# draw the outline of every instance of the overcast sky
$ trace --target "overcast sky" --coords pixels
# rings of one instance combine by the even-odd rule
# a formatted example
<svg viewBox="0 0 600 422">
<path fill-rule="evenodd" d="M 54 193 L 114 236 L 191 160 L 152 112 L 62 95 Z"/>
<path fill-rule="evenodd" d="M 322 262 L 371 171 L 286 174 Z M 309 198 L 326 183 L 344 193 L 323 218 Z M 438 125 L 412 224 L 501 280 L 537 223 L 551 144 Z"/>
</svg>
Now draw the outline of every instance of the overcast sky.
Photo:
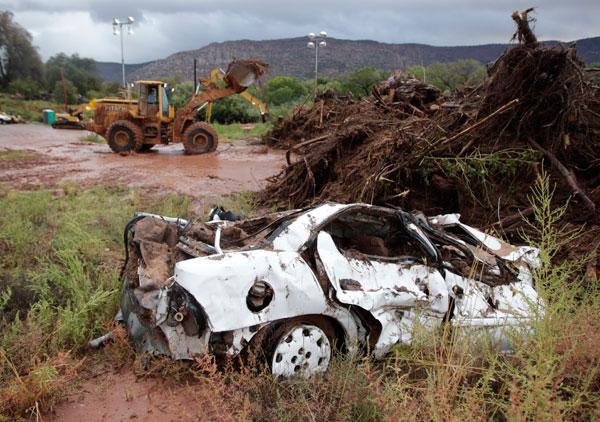
<svg viewBox="0 0 600 422">
<path fill-rule="evenodd" d="M 258 40 L 302 36 L 309 32 L 327 31 L 333 37 L 351 39 L 367 39 L 397 43 L 414 42 L 438 45 L 462 45 L 501 42 L 508 42 L 514 29 L 509 16 L 513 10 L 536 6 L 536 32 L 540 39 L 557 39 L 565 41 L 600 35 L 600 0 L 539 0 L 535 1 L 497 0 L 376 0 L 297 0 L 293 1 L 277 0 L 0 0 L 0 10 L 11 10 L 15 15 L 15 20 L 31 32 L 44 60 L 58 52 L 75 53 L 102 61 L 120 61 L 119 39 L 112 34 L 111 22 L 113 17 L 122 18 L 132 16 L 136 19 L 134 35 L 125 35 L 125 54 L 127 63 L 142 62 L 165 57 L 178 51 L 200 48 L 210 42 L 243 39 Z"/>
</svg>

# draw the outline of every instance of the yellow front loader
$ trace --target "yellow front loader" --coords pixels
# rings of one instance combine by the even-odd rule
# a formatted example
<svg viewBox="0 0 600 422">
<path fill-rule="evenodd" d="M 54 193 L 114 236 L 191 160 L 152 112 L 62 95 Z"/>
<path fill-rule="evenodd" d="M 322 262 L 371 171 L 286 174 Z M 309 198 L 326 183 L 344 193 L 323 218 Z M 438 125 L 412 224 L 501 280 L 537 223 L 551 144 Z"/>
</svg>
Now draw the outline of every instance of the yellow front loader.
<svg viewBox="0 0 600 422">
<path fill-rule="evenodd" d="M 117 99 L 95 99 L 93 120 L 85 124 L 86 129 L 97 133 L 107 139 L 108 144 L 113 151 L 119 153 L 149 150 L 155 145 L 182 142 L 186 154 L 200 154 L 214 151 L 218 144 L 218 135 L 212 127 L 199 119 L 198 111 L 215 101 L 231 95 L 242 93 L 252 84 L 256 82 L 267 70 L 267 64 L 257 60 L 236 60 L 230 63 L 222 79 L 225 83 L 223 87 L 208 86 L 198 94 L 194 95 L 184 107 L 176 111 L 169 101 L 169 92 L 165 83 L 161 81 L 138 81 L 139 93 L 139 100 Z"/>
</svg>

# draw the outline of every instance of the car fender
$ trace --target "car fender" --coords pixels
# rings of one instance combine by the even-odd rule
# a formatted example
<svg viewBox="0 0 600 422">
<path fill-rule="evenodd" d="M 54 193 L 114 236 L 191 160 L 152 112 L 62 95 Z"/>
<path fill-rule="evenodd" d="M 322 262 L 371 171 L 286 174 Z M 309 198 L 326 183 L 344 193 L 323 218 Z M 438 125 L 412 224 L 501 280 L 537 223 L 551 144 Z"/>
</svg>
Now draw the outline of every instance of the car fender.
<svg viewBox="0 0 600 422">
<path fill-rule="evenodd" d="M 230 252 L 187 260 L 178 262 L 175 267 L 175 281 L 195 298 L 206 314 L 210 330 L 216 332 L 238 329 L 281 319 L 310 314 L 321 314 L 327 310 L 327 300 L 319 283 L 310 267 L 297 252 L 279 252 L 264 250 Z M 271 302 L 262 310 L 255 312 L 249 309 L 246 301 L 249 290 L 256 281 L 264 281 L 274 290 Z"/>
</svg>

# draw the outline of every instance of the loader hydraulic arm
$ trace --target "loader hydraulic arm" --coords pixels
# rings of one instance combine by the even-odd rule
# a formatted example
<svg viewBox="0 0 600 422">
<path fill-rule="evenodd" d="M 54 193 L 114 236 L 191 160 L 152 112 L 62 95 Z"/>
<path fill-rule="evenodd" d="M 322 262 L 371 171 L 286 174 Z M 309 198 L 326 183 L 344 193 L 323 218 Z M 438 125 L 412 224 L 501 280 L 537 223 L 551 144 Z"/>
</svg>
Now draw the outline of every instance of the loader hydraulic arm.
<svg viewBox="0 0 600 422">
<path fill-rule="evenodd" d="M 257 98 L 245 90 L 236 93 L 245 100 L 255 107 L 259 109 L 263 122 L 265 121 L 269 113 L 268 106 Z M 214 68 L 210 73 L 209 79 L 200 79 L 200 84 L 209 89 L 218 85 L 218 82 L 224 79 L 225 72 L 219 68 Z M 206 108 L 206 121 L 210 124 L 212 116 L 212 109 L 213 103 L 209 102 Z"/>
<path fill-rule="evenodd" d="M 255 60 L 235 60 L 229 64 L 227 71 L 222 78 L 226 84 L 225 88 L 220 88 L 209 81 L 202 81 L 207 88 L 198 95 L 194 95 L 190 101 L 180 110 L 176 114 L 173 137 L 177 141 L 181 141 L 183 137 L 183 133 L 188 122 L 196 120 L 197 114 L 197 109 L 205 104 L 209 104 L 215 101 L 235 94 L 244 92 L 248 87 L 259 79 L 267 71 L 267 65 L 261 61 Z M 211 73 L 211 79 L 221 78 L 219 69 L 214 69 Z"/>
<path fill-rule="evenodd" d="M 174 126 L 174 138 L 179 139 L 183 133 L 184 127 L 187 122 L 195 120 L 196 118 L 197 109 L 205 104 L 233 95 L 239 92 L 239 88 L 229 87 L 223 88 L 213 88 L 205 90 L 198 95 L 196 95 L 181 109 L 177 111 Z M 243 90 L 247 88 L 242 88 Z"/>
<path fill-rule="evenodd" d="M 254 106 L 258 108 L 261 114 L 261 116 L 267 115 L 269 114 L 269 110 L 267 105 L 245 90 L 244 92 L 239 93 L 240 96 Z"/>
</svg>

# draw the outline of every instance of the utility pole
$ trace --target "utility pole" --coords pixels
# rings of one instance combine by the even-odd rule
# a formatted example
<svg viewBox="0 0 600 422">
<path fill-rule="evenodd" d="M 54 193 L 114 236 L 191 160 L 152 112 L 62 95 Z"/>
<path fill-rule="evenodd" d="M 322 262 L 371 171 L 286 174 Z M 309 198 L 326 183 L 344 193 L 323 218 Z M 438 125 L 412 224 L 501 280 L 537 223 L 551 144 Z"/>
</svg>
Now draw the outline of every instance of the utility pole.
<svg viewBox="0 0 600 422">
<path fill-rule="evenodd" d="M 112 23 L 114 35 L 120 35 L 121 53 L 122 75 L 122 85 L 125 90 L 126 88 L 129 95 L 128 86 L 126 80 L 125 70 L 124 51 L 123 28 L 125 26 L 129 35 L 133 35 L 133 30 L 132 26 L 135 20 L 133 17 L 129 16 L 126 21 L 121 21 L 117 18 L 113 18 L 113 23 Z"/>
<path fill-rule="evenodd" d="M 64 70 L 62 66 L 60 69 L 61 80 L 62 82 L 63 94 L 65 109 L 66 112 L 68 112 L 68 108 L 67 91 L 66 82 L 64 76 Z"/>
<path fill-rule="evenodd" d="M 313 33 L 308 34 L 309 41 L 306 47 L 315 49 L 315 77 L 314 96 L 316 97 L 317 93 L 318 81 L 318 56 L 319 48 L 324 48 L 327 44 L 325 40 L 328 34 L 324 31 L 321 31 L 318 36 Z"/>
</svg>

